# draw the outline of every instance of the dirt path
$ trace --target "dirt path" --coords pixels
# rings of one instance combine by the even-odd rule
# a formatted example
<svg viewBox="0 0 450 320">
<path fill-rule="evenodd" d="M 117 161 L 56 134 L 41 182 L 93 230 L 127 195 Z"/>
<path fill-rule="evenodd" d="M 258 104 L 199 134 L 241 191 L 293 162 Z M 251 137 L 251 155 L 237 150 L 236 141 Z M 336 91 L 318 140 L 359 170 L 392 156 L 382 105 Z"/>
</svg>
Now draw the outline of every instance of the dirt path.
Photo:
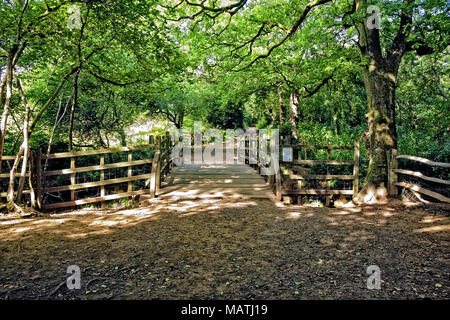
<svg viewBox="0 0 450 320">
<path fill-rule="evenodd" d="M 266 200 L 234 202 L 215 200 L 199 200 L 174 203 L 156 202 L 147 207 L 114 211 L 87 210 L 30 219 L 0 218 L 0 299 L 7 299 L 283 299 L 356 299 L 387 298 L 391 299 L 450 298 L 450 262 L 449 258 L 450 222 L 448 212 L 437 213 L 423 209 L 407 208 L 397 202 L 388 206 L 367 208 L 331 209 L 291 206 L 285 206 Z M 68 290 L 65 285 L 66 269 L 70 265 L 79 265 L 82 273 L 82 290 Z M 368 290 L 366 286 L 366 270 L 369 265 L 378 265 L 381 270 L 381 290 Z"/>
</svg>

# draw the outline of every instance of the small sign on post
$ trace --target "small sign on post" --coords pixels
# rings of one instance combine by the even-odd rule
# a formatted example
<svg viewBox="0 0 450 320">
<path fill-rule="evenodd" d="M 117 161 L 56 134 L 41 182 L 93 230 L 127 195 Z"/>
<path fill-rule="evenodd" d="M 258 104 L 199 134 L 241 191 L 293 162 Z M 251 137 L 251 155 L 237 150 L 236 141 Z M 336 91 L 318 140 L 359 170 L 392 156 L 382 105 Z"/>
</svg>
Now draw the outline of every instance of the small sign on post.
<svg viewBox="0 0 450 320">
<path fill-rule="evenodd" d="M 283 147 L 282 150 L 282 156 L 283 162 L 292 162 L 293 160 L 293 148 L 291 147 Z"/>
</svg>

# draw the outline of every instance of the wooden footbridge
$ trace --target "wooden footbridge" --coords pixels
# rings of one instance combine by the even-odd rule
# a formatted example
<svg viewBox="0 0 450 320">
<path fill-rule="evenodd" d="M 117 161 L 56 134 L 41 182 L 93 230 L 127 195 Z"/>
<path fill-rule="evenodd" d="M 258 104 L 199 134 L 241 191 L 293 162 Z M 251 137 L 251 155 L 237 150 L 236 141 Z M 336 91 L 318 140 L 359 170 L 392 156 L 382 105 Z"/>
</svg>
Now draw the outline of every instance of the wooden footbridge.
<svg viewBox="0 0 450 320">
<path fill-rule="evenodd" d="M 204 161 L 202 154 L 205 152 L 205 145 L 200 147 L 192 145 L 189 157 L 187 157 L 182 153 L 186 150 L 181 149 L 179 153 L 180 159 L 182 163 L 177 166 L 172 164 L 173 159 L 164 158 L 162 161 L 165 163 L 171 162 L 169 166 L 171 169 L 168 175 L 164 169 L 165 179 L 156 182 L 156 190 L 155 195 L 161 199 L 198 199 L 215 198 L 238 199 L 274 199 L 274 193 L 272 190 L 274 180 L 260 175 L 262 165 L 257 161 L 253 161 L 254 165 L 249 164 L 250 153 L 249 152 L 249 145 L 247 140 L 247 144 L 243 143 L 242 147 L 245 151 L 240 156 L 237 146 L 237 141 L 231 148 L 224 143 L 220 147 L 221 151 L 221 155 L 215 155 L 217 148 L 212 150 L 210 161 Z M 201 159 L 196 159 L 195 150 L 199 151 Z M 149 196 L 145 196 L 141 198 L 146 198 Z"/>
<path fill-rule="evenodd" d="M 201 198 L 244 198 L 248 199 L 252 198 L 265 199 L 273 198 L 274 194 L 270 189 L 269 183 L 266 182 L 263 177 L 259 175 L 257 171 L 249 166 L 244 164 L 219 164 L 215 165 L 187 164 L 174 168 L 174 169 L 158 193 L 158 198 L 171 198 L 175 199 L 184 198 L 190 199 Z"/>
<path fill-rule="evenodd" d="M 325 195 L 329 197 L 335 195 L 351 195 L 357 190 L 350 185 L 344 190 L 330 188 L 330 179 L 351 180 L 357 181 L 358 171 L 352 175 L 314 174 L 302 169 L 306 165 L 353 165 L 357 168 L 357 160 L 336 161 L 329 158 L 333 149 L 353 149 L 353 146 L 334 146 L 316 147 L 312 149 L 328 148 L 328 160 L 311 160 L 306 146 L 282 145 L 291 149 L 291 159 L 278 161 L 279 153 L 275 160 L 266 155 L 271 154 L 269 142 L 267 152 L 260 158 L 259 140 L 246 136 L 230 148 L 225 142 L 222 146 L 223 161 L 218 161 L 214 154 L 213 164 L 197 163 L 193 153 L 189 156 L 181 151 L 182 162 L 174 165 L 174 147 L 170 136 L 167 132 L 165 136 L 150 137 L 150 144 L 126 147 L 44 154 L 39 150 L 35 151 L 30 162 L 29 183 L 26 192 L 31 206 L 44 210 L 60 209 L 99 203 L 104 207 L 110 201 L 123 198 L 136 199 L 160 198 L 165 199 L 229 198 L 236 199 L 272 199 L 279 200 L 283 197 L 303 197 L 313 195 Z M 304 179 L 324 180 L 325 184 L 309 186 L 302 183 Z M 209 143 L 205 143 L 202 147 L 202 155 Z M 12 174 L 0 174 L 0 180 Z M 4 157 L 4 160 L 13 161 L 14 157 Z M 218 150 L 216 145 L 211 154 Z M 279 171 L 278 163 L 282 164 Z"/>
<path fill-rule="evenodd" d="M 196 162 L 195 155 L 189 158 L 181 152 L 184 161 L 175 165 L 173 151 L 175 147 L 168 133 L 164 136 L 150 137 L 150 144 L 126 147 L 44 154 L 39 150 L 33 150 L 29 165 L 30 170 L 25 176 L 28 182 L 24 194 L 25 200 L 33 207 L 44 210 L 60 209 L 99 203 L 104 207 L 110 201 L 123 198 L 136 199 L 150 198 L 173 199 L 200 199 L 209 198 L 254 199 L 297 200 L 300 204 L 306 199 L 324 197 L 328 206 L 333 197 L 351 197 L 359 191 L 359 140 L 352 146 L 330 146 L 294 145 L 283 139 L 280 145 L 279 162 L 266 157 L 263 164 L 259 156 L 258 140 L 248 138 L 240 139 L 239 149 L 223 144 L 224 161 L 216 161 L 209 164 Z M 435 163 L 425 159 L 408 156 L 398 156 L 394 154 L 389 157 L 389 193 L 393 195 L 398 194 L 397 187 L 407 188 L 444 202 L 450 202 L 445 189 L 442 195 L 416 185 L 409 180 L 398 182 L 397 175 L 405 175 L 423 179 L 428 183 L 449 185 L 448 180 L 432 178 L 419 173 L 398 168 L 396 160 L 405 158 L 423 162 L 428 165 L 437 165 L 447 169 L 449 164 Z M 12 176 L 17 181 L 21 174 L 17 172 L 6 172 L 13 162 L 22 162 L 11 156 L 3 156 L 2 169 L 0 176 L 1 198 L 5 198 L 7 189 Z M 269 163 L 279 163 L 279 170 L 267 170 Z M 228 159 L 231 151 L 232 161 Z"/>
</svg>

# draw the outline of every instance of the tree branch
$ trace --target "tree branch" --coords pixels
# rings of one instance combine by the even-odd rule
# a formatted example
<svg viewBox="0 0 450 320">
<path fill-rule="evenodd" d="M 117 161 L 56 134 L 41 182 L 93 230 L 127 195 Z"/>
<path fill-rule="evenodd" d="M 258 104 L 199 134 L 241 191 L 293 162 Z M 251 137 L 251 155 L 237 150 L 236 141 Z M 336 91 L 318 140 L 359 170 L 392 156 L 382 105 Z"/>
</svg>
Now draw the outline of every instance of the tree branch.
<svg viewBox="0 0 450 320">
<path fill-rule="evenodd" d="M 241 71 L 251 66 L 256 62 L 261 59 L 269 57 L 273 50 L 279 47 L 287 41 L 300 27 L 306 18 L 308 14 L 313 8 L 327 3 L 333 0 L 316 0 L 309 3 L 306 6 L 302 12 L 302 13 L 291 29 L 289 31 L 280 41 L 270 47 L 266 53 L 259 55 L 246 65 L 243 67 L 232 71 Z"/>
</svg>

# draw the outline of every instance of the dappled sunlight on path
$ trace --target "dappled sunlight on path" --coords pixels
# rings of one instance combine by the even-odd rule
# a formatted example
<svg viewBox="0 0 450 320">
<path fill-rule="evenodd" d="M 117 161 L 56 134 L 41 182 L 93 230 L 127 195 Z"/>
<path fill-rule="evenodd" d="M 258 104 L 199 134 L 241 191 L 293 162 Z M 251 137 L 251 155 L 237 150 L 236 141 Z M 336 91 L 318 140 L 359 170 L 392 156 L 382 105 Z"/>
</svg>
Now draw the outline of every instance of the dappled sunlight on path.
<svg viewBox="0 0 450 320">
<path fill-rule="evenodd" d="M 31 232 L 49 232 L 62 235 L 68 238 L 79 238 L 94 235 L 104 234 L 112 232 L 114 228 L 129 227 L 134 226 L 144 221 L 155 220 L 160 219 L 162 214 L 172 213 L 180 217 L 191 216 L 206 211 L 213 213 L 217 210 L 228 208 L 239 208 L 257 205 L 255 201 L 249 201 L 237 200 L 233 201 L 220 199 L 173 200 L 168 198 L 163 200 L 156 199 L 147 201 L 148 204 L 140 207 L 124 209 L 98 209 L 90 208 L 45 215 L 41 217 L 25 218 L 12 217 L 14 218 L 3 217 L 0 221 L 0 241 L 8 241 L 28 237 Z"/>
<path fill-rule="evenodd" d="M 26 219 L 4 218 L 0 220 L 0 271 L 3 277 L 0 281 L 0 293 L 24 286 L 28 289 L 15 292 L 19 297 L 44 298 L 60 283 L 68 265 L 79 264 L 87 281 L 100 279 L 90 287 L 88 296 L 83 292 L 69 291 L 64 288 L 54 298 L 62 299 L 73 298 L 193 299 L 220 298 L 238 299 L 355 298 L 386 298 L 449 297 L 449 215 L 420 208 L 406 207 L 397 201 L 387 205 L 341 208 L 326 208 L 291 205 L 259 199 L 230 201 L 230 199 L 160 200 L 155 199 L 140 207 L 114 210 L 84 209 Z M 365 287 L 366 267 L 374 264 L 380 266 L 383 276 L 383 291 L 370 291 Z M 434 287 L 437 282 L 443 287 Z"/>
</svg>

